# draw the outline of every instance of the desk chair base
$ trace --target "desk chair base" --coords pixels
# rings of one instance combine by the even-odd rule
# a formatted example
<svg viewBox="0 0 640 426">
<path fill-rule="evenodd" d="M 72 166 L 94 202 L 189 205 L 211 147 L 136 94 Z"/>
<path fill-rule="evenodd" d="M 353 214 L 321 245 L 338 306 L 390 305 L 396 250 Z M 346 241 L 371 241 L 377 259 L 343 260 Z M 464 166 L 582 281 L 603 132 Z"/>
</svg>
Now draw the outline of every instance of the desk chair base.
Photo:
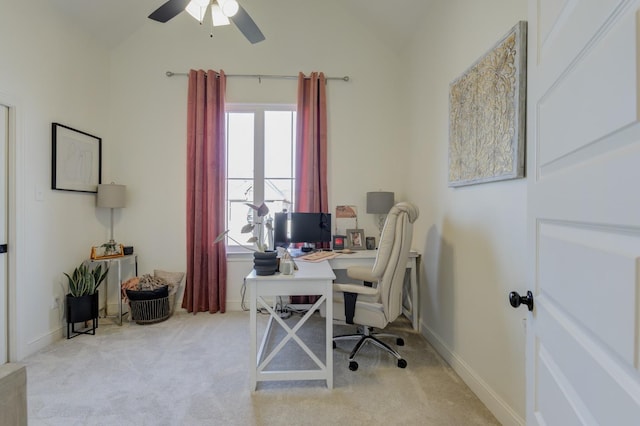
<svg viewBox="0 0 640 426">
<path fill-rule="evenodd" d="M 397 351 L 382 341 L 377 338 L 380 337 L 392 337 L 396 339 L 396 343 L 399 347 L 404 345 L 404 340 L 400 337 L 396 335 L 387 333 L 372 333 L 371 328 L 367 326 L 362 326 L 362 333 L 343 335 L 333 337 L 333 346 L 335 350 L 337 340 L 358 340 L 355 346 L 349 356 L 349 369 L 355 372 L 358 368 L 358 363 L 354 359 L 363 346 L 367 343 L 371 342 L 376 346 L 388 352 L 397 358 L 397 366 L 400 368 L 405 368 L 408 364 Z"/>
</svg>

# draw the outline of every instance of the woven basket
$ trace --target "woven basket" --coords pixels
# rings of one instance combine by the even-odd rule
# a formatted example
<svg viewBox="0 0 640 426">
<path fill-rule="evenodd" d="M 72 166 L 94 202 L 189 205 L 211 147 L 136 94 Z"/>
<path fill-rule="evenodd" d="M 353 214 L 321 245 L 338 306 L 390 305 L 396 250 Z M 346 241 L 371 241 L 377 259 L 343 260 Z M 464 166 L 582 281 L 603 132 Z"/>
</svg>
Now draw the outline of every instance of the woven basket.
<svg viewBox="0 0 640 426">
<path fill-rule="evenodd" d="M 170 311 L 170 315 L 172 315 L 174 313 L 176 300 L 176 295 L 175 293 L 171 294 L 171 292 L 168 297 L 169 307 Z"/>
<path fill-rule="evenodd" d="M 150 324 L 163 321 L 169 318 L 172 312 L 172 310 L 170 306 L 169 297 L 163 297 L 157 299 L 136 301 L 132 300 L 129 301 L 131 312 L 131 320 L 135 321 L 138 324 Z"/>
</svg>

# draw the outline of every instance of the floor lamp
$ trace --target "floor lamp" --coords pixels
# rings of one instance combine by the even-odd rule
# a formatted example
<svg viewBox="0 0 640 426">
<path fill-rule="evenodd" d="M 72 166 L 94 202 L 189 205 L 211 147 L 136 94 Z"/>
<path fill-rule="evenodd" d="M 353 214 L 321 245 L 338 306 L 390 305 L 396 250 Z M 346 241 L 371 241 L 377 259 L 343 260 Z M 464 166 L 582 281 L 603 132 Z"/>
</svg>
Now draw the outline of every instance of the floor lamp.
<svg viewBox="0 0 640 426">
<path fill-rule="evenodd" d="M 379 191 L 377 192 L 367 192 L 367 203 L 366 212 L 370 214 L 375 214 L 379 215 L 378 218 L 379 235 L 381 235 L 386 218 L 386 216 L 394 204 L 394 192 L 387 192 Z"/>
<path fill-rule="evenodd" d="M 103 245 L 106 249 L 106 254 L 113 254 L 117 253 L 116 247 L 116 243 L 114 239 L 114 208 L 122 208 L 126 206 L 126 186 L 112 183 L 110 184 L 99 184 L 97 194 L 97 207 L 110 208 L 110 240 Z"/>
</svg>

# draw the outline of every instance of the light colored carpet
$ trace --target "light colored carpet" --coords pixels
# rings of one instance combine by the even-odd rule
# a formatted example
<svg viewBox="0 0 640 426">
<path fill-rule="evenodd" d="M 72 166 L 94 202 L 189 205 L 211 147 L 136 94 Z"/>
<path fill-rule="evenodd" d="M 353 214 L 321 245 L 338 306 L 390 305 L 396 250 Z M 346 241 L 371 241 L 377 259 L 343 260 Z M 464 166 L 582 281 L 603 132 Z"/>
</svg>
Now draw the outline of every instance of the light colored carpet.
<svg viewBox="0 0 640 426">
<path fill-rule="evenodd" d="M 392 330 L 404 337 L 406 345 L 399 348 L 409 367 L 397 369 L 395 359 L 368 344 L 357 359 L 361 368 L 355 372 L 349 371 L 347 357 L 353 343 L 341 342 L 334 351 L 334 390 L 328 390 L 323 381 L 259 383 L 256 393 L 249 392 L 249 314 L 245 312 L 230 312 L 223 314 L 177 314 L 161 324 L 145 325 L 125 322 L 122 328 L 102 321 L 95 336 L 85 335 L 57 342 L 25 360 L 27 367 L 29 424 L 33 426 L 46 425 L 393 425 L 495 425 L 499 423 L 453 371 L 437 354 L 422 336 L 412 330 L 408 321 L 402 317 L 392 324 Z M 273 363 L 299 364 L 297 355 L 303 354 L 289 342 L 283 358 Z M 305 335 L 323 334 L 322 318 L 317 317 L 304 330 Z M 350 332 L 350 328 L 335 325 L 334 333 Z M 263 328 L 267 317 L 259 315 Z"/>
</svg>

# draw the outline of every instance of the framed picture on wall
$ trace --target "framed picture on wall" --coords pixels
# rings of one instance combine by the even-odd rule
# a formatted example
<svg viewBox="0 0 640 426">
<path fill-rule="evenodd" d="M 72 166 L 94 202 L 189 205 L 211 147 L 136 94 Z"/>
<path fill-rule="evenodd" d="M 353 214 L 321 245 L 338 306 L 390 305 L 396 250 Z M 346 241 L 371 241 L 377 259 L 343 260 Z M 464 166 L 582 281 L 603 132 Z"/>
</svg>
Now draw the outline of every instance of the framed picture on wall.
<svg viewBox="0 0 640 426">
<path fill-rule="evenodd" d="M 101 182 L 101 138 L 72 128 L 58 123 L 52 123 L 52 189 L 71 191 L 97 193 L 97 187 Z"/>
<path fill-rule="evenodd" d="M 363 229 L 347 229 L 346 234 L 347 232 L 347 240 L 348 244 L 347 248 L 355 250 L 365 250 L 365 238 Z"/>
<path fill-rule="evenodd" d="M 483 56 L 474 63 L 459 77 L 450 84 L 449 95 L 449 187 L 455 187 L 525 177 L 526 99 L 526 55 L 527 25 L 526 21 L 520 21 Z"/>
</svg>

